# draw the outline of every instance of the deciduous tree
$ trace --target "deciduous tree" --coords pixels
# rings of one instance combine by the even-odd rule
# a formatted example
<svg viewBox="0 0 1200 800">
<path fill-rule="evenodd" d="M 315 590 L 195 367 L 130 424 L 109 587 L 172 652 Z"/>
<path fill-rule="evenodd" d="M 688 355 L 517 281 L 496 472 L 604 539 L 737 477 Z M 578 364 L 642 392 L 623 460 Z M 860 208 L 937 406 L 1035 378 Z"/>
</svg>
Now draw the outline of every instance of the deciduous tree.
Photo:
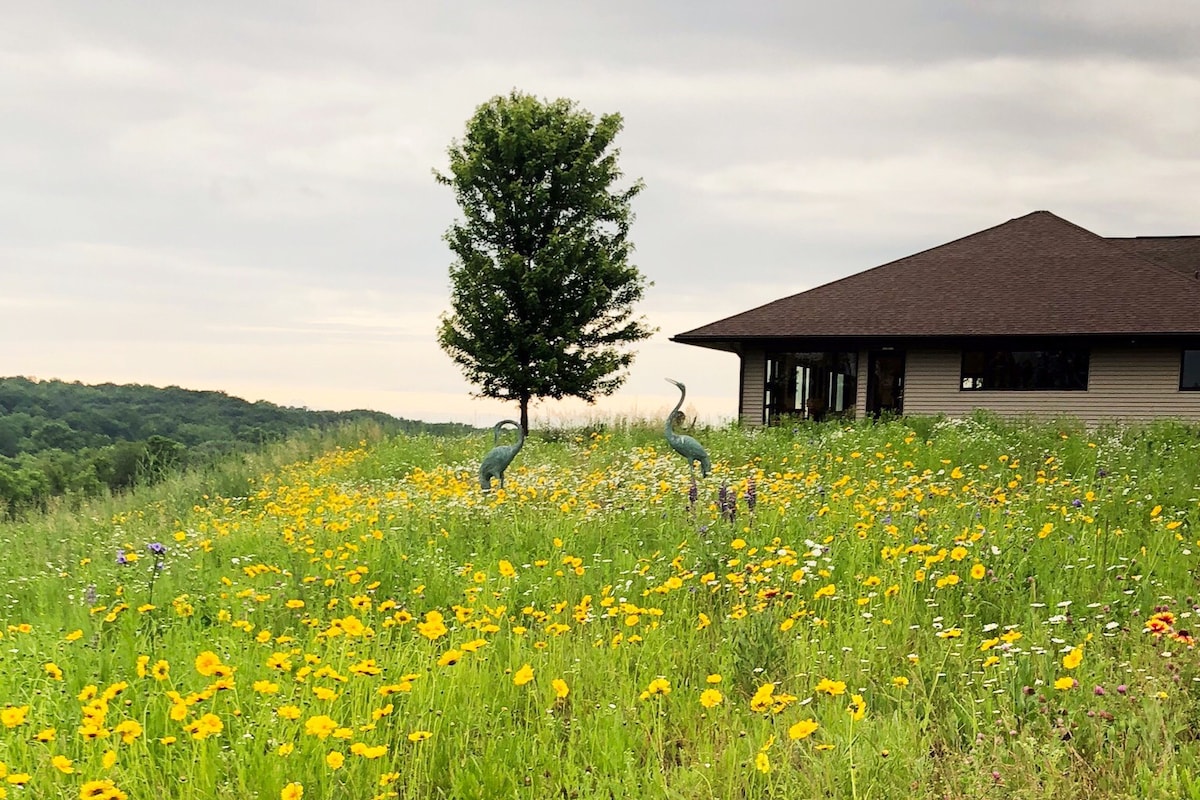
<svg viewBox="0 0 1200 800">
<path fill-rule="evenodd" d="M 462 215 L 444 236 L 456 258 L 450 269 L 452 310 L 441 318 L 437 339 L 482 396 L 518 402 L 521 427 L 528 432 L 528 406 L 533 398 L 577 397 L 591 402 L 616 390 L 624 381 L 634 356 L 626 347 L 654 333 L 633 310 L 647 283 L 630 258 L 631 201 L 644 187 L 639 180 L 619 187 L 622 177 L 614 141 L 623 124 L 619 113 L 596 117 L 565 98 L 547 102 L 515 90 L 481 105 L 466 125 L 466 135 L 449 146 L 449 171 L 434 176 L 454 191 Z"/>
</svg>

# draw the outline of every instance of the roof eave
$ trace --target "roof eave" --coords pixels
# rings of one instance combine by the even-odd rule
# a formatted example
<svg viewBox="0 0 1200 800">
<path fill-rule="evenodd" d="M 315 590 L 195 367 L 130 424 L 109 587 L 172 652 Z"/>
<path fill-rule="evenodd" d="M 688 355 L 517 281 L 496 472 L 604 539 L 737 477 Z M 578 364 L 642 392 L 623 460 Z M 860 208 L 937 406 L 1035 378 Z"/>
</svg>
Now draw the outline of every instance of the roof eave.
<svg viewBox="0 0 1200 800">
<path fill-rule="evenodd" d="M 802 342 L 812 346 L 835 345 L 861 347 L 906 345 L 945 346 L 965 341 L 1013 341 L 1084 340 L 1096 342 L 1131 344 L 1141 342 L 1195 341 L 1200 338 L 1200 330 L 1186 331 L 1144 331 L 1072 332 L 1052 331 L 1019 333 L 1007 332 L 975 332 L 956 334 L 917 334 L 895 333 L 891 334 L 803 335 L 760 334 L 699 336 L 683 334 L 668 338 L 672 342 L 741 354 L 748 347 L 757 349 L 793 345 Z"/>
</svg>

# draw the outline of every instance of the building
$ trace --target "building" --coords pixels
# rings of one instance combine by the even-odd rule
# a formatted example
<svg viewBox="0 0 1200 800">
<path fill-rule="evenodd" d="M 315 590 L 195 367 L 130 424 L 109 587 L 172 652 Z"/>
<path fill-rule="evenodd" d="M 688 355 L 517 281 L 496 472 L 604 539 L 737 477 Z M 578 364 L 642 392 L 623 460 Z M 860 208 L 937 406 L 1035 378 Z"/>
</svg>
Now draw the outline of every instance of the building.
<svg viewBox="0 0 1200 800">
<path fill-rule="evenodd" d="M 732 352 L 740 357 L 739 418 L 747 425 L 769 424 L 785 416 L 816 419 L 896 413 L 960 416 L 981 408 L 1009 416 L 1073 416 L 1089 424 L 1169 417 L 1200 421 L 1200 236 L 1104 238 L 1046 211 L 1038 211 L 957 240 L 671 337 L 671 341 Z"/>
</svg>

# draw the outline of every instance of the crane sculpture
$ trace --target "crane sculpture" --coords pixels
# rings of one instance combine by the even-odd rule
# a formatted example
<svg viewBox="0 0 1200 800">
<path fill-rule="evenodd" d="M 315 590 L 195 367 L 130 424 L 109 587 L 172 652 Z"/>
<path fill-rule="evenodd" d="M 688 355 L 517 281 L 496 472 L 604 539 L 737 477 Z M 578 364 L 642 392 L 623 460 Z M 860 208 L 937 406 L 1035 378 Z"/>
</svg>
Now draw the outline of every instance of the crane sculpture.
<svg viewBox="0 0 1200 800">
<path fill-rule="evenodd" d="M 524 432 L 519 423 L 509 418 L 496 423 L 493 427 L 495 446 L 486 454 L 481 463 L 479 475 L 481 488 L 485 492 L 490 491 L 493 478 L 499 479 L 500 489 L 504 489 L 504 473 L 523 446 L 525 439 Z M 514 445 L 499 445 L 499 439 L 501 428 L 506 425 L 515 426 L 519 439 Z"/>
<path fill-rule="evenodd" d="M 710 458 L 701 444 L 691 436 L 676 434 L 673 430 L 672 425 L 677 415 L 682 416 L 681 410 L 686 394 L 686 388 L 683 384 L 667 377 L 666 380 L 678 387 L 681 393 L 680 399 L 668 416 L 665 425 L 665 436 L 671 448 L 686 458 L 693 473 L 695 469 L 695 462 L 699 461 L 703 478 L 708 476 L 711 469 Z"/>
</svg>

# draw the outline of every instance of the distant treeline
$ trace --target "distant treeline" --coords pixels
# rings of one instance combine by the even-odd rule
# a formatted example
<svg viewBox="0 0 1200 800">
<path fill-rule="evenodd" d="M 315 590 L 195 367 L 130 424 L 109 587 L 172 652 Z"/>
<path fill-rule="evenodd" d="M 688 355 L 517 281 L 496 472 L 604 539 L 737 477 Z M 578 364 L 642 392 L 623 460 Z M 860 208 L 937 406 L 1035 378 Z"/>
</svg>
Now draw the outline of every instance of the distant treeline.
<svg viewBox="0 0 1200 800">
<path fill-rule="evenodd" d="M 243 452 L 305 430 L 368 420 L 389 433 L 427 433 L 452 435 L 470 432 L 472 427 L 456 423 L 424 423 L 366 410 L 336 412 L 284 407 L 261 401 L 253 403 L 220 392 L 116 384 L 86 385 L 80 383 L 12 377 L 0 379 L 0 518 L 13 511 L 44 506 L 51 497 L 72 494 L 87 496 L 157 480 L 170 471 L 207 462 L 225 454 Z"/>
</svg>

